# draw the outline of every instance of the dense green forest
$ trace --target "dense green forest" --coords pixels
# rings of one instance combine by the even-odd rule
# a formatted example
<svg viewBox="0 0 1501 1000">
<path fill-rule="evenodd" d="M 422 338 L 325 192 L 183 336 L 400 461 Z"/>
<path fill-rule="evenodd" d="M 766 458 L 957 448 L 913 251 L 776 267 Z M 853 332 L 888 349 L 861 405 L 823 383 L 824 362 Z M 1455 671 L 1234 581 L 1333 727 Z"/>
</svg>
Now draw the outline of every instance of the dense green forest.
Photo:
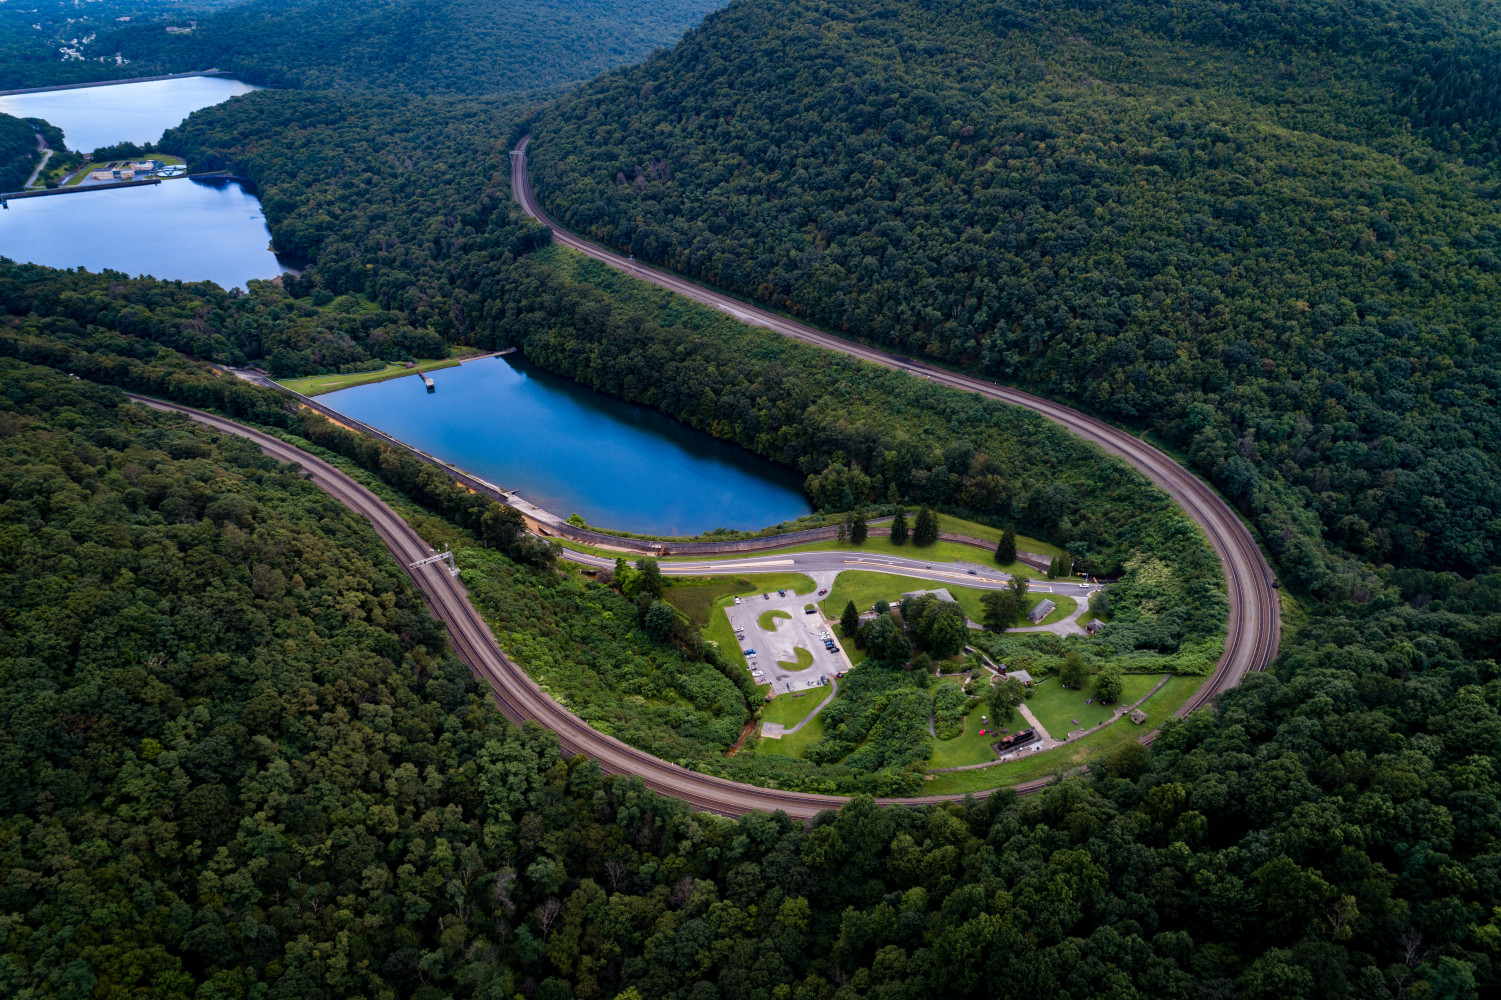
<svg viewBox="0 0 1501 1000">
<path fill-rule="evenodd" d="M 1501 741 L 1501 684 L 1494 662 L 1467 659 L 1488 637 L 1455 626 L 1466 616 L 1501 612 L 1501 581 L 1410 572 L 1402 585 L 1439 597 L 1422 610 L 1394 600 L 1320 608 L 1272 671 L 1225 695 L 1219 713 L 1168 725 L 1150 753 L 1138 745 L 1021 802 L 1009 793 L 945 808 L 879 810 L 863 799 L 806 827 L 764 813 L 733 821 L 698 813 L 579 760 L 561 761 L 550 733 L 508 725 L 443 645 L 443 637 L 368 526 L 248 444 L 124 402 L 114 390 L 7 360 L 0 406 L 0 589 L 0 776 L 0 989 L 16 998 L 97 996 L 327 998 L 370 996 L 705 1000 L 1046 996 L 1321 998 L 1345 995 L 1474 998 L 1494 992 L 1501 878 L 1495 768 Z"/>
<path fill-rule="evenodd" d="M 18 191 L 24 186 L 36 165 L 39 156 L 37 142 L 38 125 L 43 124 L 37 119 L 22 119 L 0 113 L 0 191 Z"/>
<path fill-rule="evenodd" d="M 117 31 L 137 21 L 155 21 L 166 16 L 187 21 L 240 0 L 72 0 L 30 0 L 23 6 L 13 2 L 0 4 L 0 89 L 36 88 L 149 75 L 164 72 L 156 61 L 136 62 L 125 58 L 112 38 Z M 154 31 L 165 33 L 159 22 Z"/>
<path fill-rule="evenodd" d="M 298 375 L 454 343 L 523 346 L 537 362 L 798 467 L 823 508 L 899 497 L 1047 535 L 1101 567 L 1126 570 L 1110 628 L 1080 649 L 1095 663 L 1134 657 L 1201 663 L 1223 628 L 1223 596 L 1201 539 L 1164 499 L 1030 418 L 776 339 L 570 256 L 509 204 L 506 150 L 534 123 L 529 106 L 504 98 L 410 96 L 495 88 L 504 61 L 412 22 L 407 57 L 273 36 L 284 80 L 349 84 L 340 93 L 263 92 L 188 120 L 166 147 L 255 178 L 278 246 L 313 261 L 304 274 L 247 291 L 0 263 L 0 994 L 22 997 L 525 997 L 529 1000 L 895 1000 L 947 996 L 1472 1000 L 1497 993 L 1501 935 L 1501 577 L 1493 572 L 1495 197 L 1496 34 L 1491 8 L 1445 3 L 1004 5 L 740 0 L 668 55 L 602 79 L 543 115 L 532 146 L 543 193 L 581 229 L 847 331 L 1087 403 L 1174 444 L 1245 509 L 1294 589 L 1281 656 L 1204 712 L 1027 797 L 883 811 L 863 799 L 806 827 L 772 815 L 725 821 L 558 755 L 554 738 L 501 720 L 366 524 L 246 444 L 124 402 L 111 385 L 172 397 L 277 429 L 346 464 L 431 538 L 459 548 L 467 584 L 506 642 L 598 724 L 725 775 L 802 787 L 905 790 L 925 752 L 930 691 L 898 663 L 948 642 L 935 622 L 874 633 L 816 763 L 716 749 L 749 710 L 744 672 L 724 669 L 677 618 L 561 570 L 494 505 L 437 472 L 202 365 L 254 360 Z M 452 42 L 456 72 L 406 75 Z M 264 23 L 302 26 L 290 5 Z M 613 697 L 630 686 L 653 710 Z"/>
<path fill-rule="evenodd" d="M 251 82 L 277 87 L 370 89 L 413 94 L 484 94 L 556 88 L 636 60 L 676 40 L 720 0 L 675 0 L 647 5 L 621 0 L 314 0 L 251 0 L 208 15 L 182 15 L 123 27 L 96 40 L 94 47 L 121 51 L 135 66 L 150 65 L 164 72 L 218 67 Z"/>
<path fill-rule="evenodd" d="M 810 483 L 842 482 L 829 507 L 915 492 L 951 509 L 1010 519 L 1069 542 L 1081 564 L 1122 576 L 1111 593 L 1117 626 L 1073 644 L 1093 669 L 1109 664 L 1132 671 L 1208 675 L 1222 648 L 1227 610 L 1216 562 L 1203 538 L 1180 511 L 1133 472 L 1030 413 L 947 390 L 756 331 L 695 305 L 687 308 L 654 290 L 603 289 L 557 280 L 567 269 L 535 264 L 522 320 L 546 328 L 519 341 L 536 363 L 652 406 L 813 474 Z M 484 580 L 470 585 L 476 604 L 518 663 L 590 723 L 656 755 L 739 780 L 814 791 L 916 794 L 930 747 L 911 717 L 887 714 L 893 690 L 927 698 L 925 676 L 903 678 L 905 658 L 844 685 L 835 716 L 856 713 L 855 732 L 875 734 L 861 754 L 846 740 L 807 760 L 744 752 L 728 758 L 760 696 L 745 676 L 678 619 L 660 636 L 647 629 L 650 610 L 597 583 L 553 576 L 546 555 L 513 540 L 464 561 Z M 302 337 L 327 317 L 378 316 L 379 312 L 322 311 L 269 283 L 253 282 L 249 294 L 228 294 L 210 284 L 187 285 L 12 265 L 0 268 L 0 295 L 11 329 L 0 333 L 0 353 L 279 426 L 351 460 L 425 507 L 487 539 L 485 512 L 494 507 L 431 468 L 306 414 L 288 416 L 276 394 L 195 369 L 189 357 L 241 364 L 246 356 L 221 331 L 256 331 L 264 341 L 240 340 L 273 357 L 280 337 Z M 1050 636 L 1015 638 L 1034 672 L 1055 669 L 1065 653 Z M 849 456 L 874 454 L 881 450 L 887 481 L 851 472 Z M 378 326 L 348 328 L 349 343 L 380 337 Z M 711 415 L 701 405 L 707 388 L 725 417 Z"/>
<path fill-rule="evenodd" d="M 558 88 L 641 58 L 657 48 L 671 44 L 719 4 L 716 0 L 670 0 L 644 7 L 619 0 L 383 0 L 358 4 L 349 0 L 113 0 L 38 0 L 24 10 L 0 4 L 0 89 L 49 86 L 220 68 L 251 82 L 276 87 L 349 88 L 402 93 L 475 95 Z"/>
<path fill-rule="evenodd" d="M 1321 595 L 1370 593 L 1372 584 L 1355 560 L 1472 572 L 1496 561 L 1501 534 L 1491 498 L 1501 484 L 1494 394 L 1501 235 L 1493 162 L 1499 69 L 1495 9 L 1458 4 L 1191 4 L 1054 2 L 1042 4 L 743 0 L 712 16 L 672 52 L 600 78 L 555 103 L 540 118 L 531 144 L 534 182 L 555 218 L 601 241 L 859 338 L 1078 401 L 1160 434 L 1252 517 L 1290 580 Z"/>
</svg>

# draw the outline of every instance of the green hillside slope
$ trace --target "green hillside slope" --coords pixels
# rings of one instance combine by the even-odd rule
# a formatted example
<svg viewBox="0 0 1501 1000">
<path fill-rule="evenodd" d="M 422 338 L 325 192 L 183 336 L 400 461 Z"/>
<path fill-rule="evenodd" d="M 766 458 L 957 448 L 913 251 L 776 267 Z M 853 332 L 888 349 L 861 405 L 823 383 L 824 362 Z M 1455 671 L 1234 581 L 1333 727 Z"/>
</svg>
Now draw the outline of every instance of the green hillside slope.
<svg viewBox="0 0 1501 1000">
<path fill-rule="evenodd" d="M 20 190 L 36 166 L 38 157 L 36 129 L 31 122 L 8 115 L 0 114 L 0 191 L 13 191 Z"/>
<path fill-rule="evenodd" d="M 1501 557 L 1501 525 L 1491 512 L 1501 476 L 1495 395 L 1501 258 L 1498 180 L 1486 158 L 1496 132 L 1494 14 L 1452 4 L 1206 5 L 964 2 L 960 4 L 743 1 L 713 16 L 669 54 L 595 80 L 546 111 L 533 134 L 533 176 L 549 210 L 576 231 L 854 336 L 1085 403 L 1161 434 L 1253 517 L 1292 581 L 1321 593 L 1358 592 L 1361 577 L 1318 539 L 1370 561 L 1472 571 Z"/>
<path fill-rule="evenodd" d="M 129 26 L 100 38 L 93 48 L 123 51 L 133 64 L 145 62 L 164 68 L 197 69 L 215 65 L 256 83 L 307 88 L 351 87 L 421 94 L 477 94 L 556 87 L 638 59 L 660 46 L 670 44 L 720 2 L 716 0 L 676 0 L 644 6 L 620 0 L 391 0 L 358 3 L 353 0 L 260 0 L 206 16 L 180 17 L 170 22 L 184 31 L 168 34 L 161 20 Z"/>
</svg>

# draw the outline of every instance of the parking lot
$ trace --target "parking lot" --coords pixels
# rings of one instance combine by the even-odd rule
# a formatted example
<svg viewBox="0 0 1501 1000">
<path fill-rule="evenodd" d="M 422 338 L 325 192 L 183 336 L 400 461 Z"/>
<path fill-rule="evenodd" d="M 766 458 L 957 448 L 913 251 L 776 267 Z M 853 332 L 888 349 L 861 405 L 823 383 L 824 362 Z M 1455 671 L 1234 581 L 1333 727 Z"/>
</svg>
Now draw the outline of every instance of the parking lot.
<svg viewBox="0 0 1501 1000">
<path fill-rule="evenodd" d="M 753 672 L 763 672 L 754 679 L 761 684 L 770 684 L 773 695 L 793 692 L 823 685 L 826 679 L 851 667 L 841 650 L 843 639 L 837 636 L 834 623 L 825 622 L 820 613 L 805 614 L 805 606 L 816 602 L 814 594 L 798 596 L 789 591 L 783 597 L 773 590 L 768 598 L 760 594 L 741 598 L 741 602 L 725 609 Z M 800 670 L 793 670 L 778 663 L 798 663 L 798 647 L 812 655 L 812 663 Z M 771 611 L 781 611 L 789 617 L 773 619 L 771 632 L 762 628 L 758 619 Z M 835 641 L 835 651 L 827 650 L 819 631 L 825 631 Z"/>
</svg>

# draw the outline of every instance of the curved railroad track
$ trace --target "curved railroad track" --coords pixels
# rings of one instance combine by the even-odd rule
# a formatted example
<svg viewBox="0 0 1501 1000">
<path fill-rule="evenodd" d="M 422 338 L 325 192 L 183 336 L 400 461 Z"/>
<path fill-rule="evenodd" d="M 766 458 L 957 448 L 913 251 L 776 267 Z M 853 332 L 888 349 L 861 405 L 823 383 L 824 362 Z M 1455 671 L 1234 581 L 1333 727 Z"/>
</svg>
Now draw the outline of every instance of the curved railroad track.
<svg viewBox="0 0 1501 1000">
<path fill-rule="evenodd" d="M 1203 706 L 1222 690 L 1236 686 L 1247 672 L 1264 669 L 1276 654 L 1280 640 L 1280 605 L 1273 572 L 1245 524 L 1217 493 L 1159 449 L 1108 423 L 1033 394 L 894 355 L 747 304 L 673 274 L 629 260 L 572 234 L 551 220 L 537 201 L 529 179 L 527 157 L 528 135 L 511 154 L 512 193 L 523 212 L 552 229 L 554 241 L 626 273 L 785 336 L 887 367 L 922 376 L 934 382 L 1030 409 L 1131 464 L 1165 492 L 1202 528 L 1224 569 L 1229 607 L 1225 650 L 1208 682 L 1179 711 L 1180 716 Z"/>
<path fill-rule="evenodd" d="M 1180 710 L 1180 715 L 1201 706 L 1221 691 L 1237 684 L 1247 671 L 1263 669 L 1275 654 L 1280 637 L 1280 612 L 1272 572 L 1246 527 L 1217 494 L 1159 450 L 1104 422 L 1036 396 L 878 351 L 722 296 L 670 274 L 624 260 L 553 225 L 534 200 L 527 177 L 524 140 L 513 154 L 513 193 L 525 211 L 553 229 L 555 240 L 612 266 L 786 336 L 1034 410 L 1130 463 L 1176 500 L 1205 533 L 1224 567 L 1230 605 L 1226 649 L 1209 681 Z M 564 754 L 582 753 L 596 760 L 605 773 L 638 775 L 654 791 L 683 799 L 696 808 L 734 816 L 756 810 L 782 810 L 800 819 L 843 804 L 844 798 L 762 788 L 682 769 L 591 728 L 546 693 L 502 651 L 459 580 L 439 564 L 407 569 L 435 616 L 445 623 L 455 651 L 491 689 L 502 713 L 515 722 L 533 720 L 557 733 Z M 160 410 L 178 412 L 218 430 L 250 439 L 277 460 L 299 464 L 318 486 L 369 522 L 403 568 L 432 554 L 424 541 L 384 502 L 334 466 L 271 435 L 203 411 L 127 393 L 134 400 Z M 960 795 L 877 800 L 882 804 L 927 804 L 962 799 Z M 1010 785 L 1021 794 L 1046 786 L 1050 778 Z"/>
</svg>

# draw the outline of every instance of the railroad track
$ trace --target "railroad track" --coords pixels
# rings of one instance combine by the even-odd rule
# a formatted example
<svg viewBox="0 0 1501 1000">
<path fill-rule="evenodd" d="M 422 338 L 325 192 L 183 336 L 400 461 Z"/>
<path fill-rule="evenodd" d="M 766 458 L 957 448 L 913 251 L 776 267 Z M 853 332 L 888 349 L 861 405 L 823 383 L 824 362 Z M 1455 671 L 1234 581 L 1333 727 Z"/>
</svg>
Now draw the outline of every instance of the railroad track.
<svg viewBox="0 0 1501 1000">
<path fill-rule="evenodd" d="M 529 180 L 527 154 L 530 136 L 525 136 L 511 155 L 513 197 L 525 213 L 550 228 L 557 242 L 616 269 L 782 335 L 962 390 L 1030 409 L 1130 463 L 1164 491 L 1203 529 L 1223 568 L 1229 605 L 1225 650 L 1209 680 L 1177 713 L 1183 715 L 1208 703 L 1216 694 L 1239 683 L 1247 672 L 1264 669 L 1276 655 L 1280 639 L 1280 604 L 1273 572 L 1248 528 L 1217 493 L 1159 449 L 1101 420 L 1033 394 L 902 357 L 840 337 L 744 302 L 694 283 L 678 275 L 636 262 L 583 239 L 553 222 L 538 203 Z"/>
<path fill-rule="evenodd" d="M 1204 531 L 1224 568 L 1229 600 L 1228 634 L 1224 653 L 1209 680 L 1178 714 L 1201 707 L 1221 691 L 1236 685 L 1247 671 L 1263 669 L 1275 655 L 1280 637 L 1280 610 L 1272 572 L 1247 528 L 1217 494 L 1159 450 L 1102 421 L 1037 396 L 906 359 L 840 338 L 723 296 L 662 271 L 638 265 L 580 239 L 552 224 L 536 203 L 527 180 L 525 153 L 528 137 L 513 154 L 513 192 L 526 213 L 552 227 L 556 241 L 628 273 L 793 338 L 1033 410 L 1132 464 L 1172 497 Z M 683 799 L 698 809 L 734 816 L 756 810 L 780 810 L 802 819 L 842 804 L 845 798 L 762 788 L 686 770 L 594 730 L 547 694 L 498 646 L 489 627 L 469 601 L 464 586 L 439 563 L 406 569 L 436 617 L 445 623 L 454 651 L 491 690 L 501 712 L 514 722 L 535 721 L 557 733 L 564 753 L 593 757 L 605 773 L 639 776 L 652 790 Z M 178 412 L 215 429 L 249 439 L 277 460 L 299 464 L 319 487 L 368 521 L 404 569 L 432 554 L 425 542 L 385 503 L 336 467 L 271 435 L 203 411 L 128 393 L 128 397 L 159 410 Z M 963 799 L 960 794 L 877 800 L 884 805 L 930 804 Z M 1052 779 L 1040 779 L 1009 786 L 1023 794 L 1044 787 Z"/>
</svg>

